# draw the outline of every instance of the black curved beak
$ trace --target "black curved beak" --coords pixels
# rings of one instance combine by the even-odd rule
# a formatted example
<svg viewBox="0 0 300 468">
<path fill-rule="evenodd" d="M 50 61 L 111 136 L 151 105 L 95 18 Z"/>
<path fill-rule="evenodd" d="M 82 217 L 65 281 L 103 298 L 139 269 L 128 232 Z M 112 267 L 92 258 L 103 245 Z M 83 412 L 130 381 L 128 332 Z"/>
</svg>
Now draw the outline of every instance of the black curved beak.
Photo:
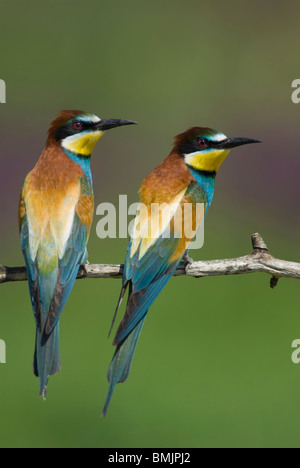
<svg viewBox="0 0 300 468">
<path fill-rule="evenodd" d="M 218 148 L 223 149 L 229 149 L 240 146 L 248 144 L 257 143 L 261 143 L 261 141 L 259 140 L 244 138 L 230 138 L 222 142 L 220 142 L 217 146 Z"/>
<path fill-rule="evenodd" d="M 138 123 L 134 121 L 133 121 L 118 119 L 104 119 L 94 125 L 97 130 L 104 131 L 114 128 L 127 125 L 133 125 Z"/>
</svg>

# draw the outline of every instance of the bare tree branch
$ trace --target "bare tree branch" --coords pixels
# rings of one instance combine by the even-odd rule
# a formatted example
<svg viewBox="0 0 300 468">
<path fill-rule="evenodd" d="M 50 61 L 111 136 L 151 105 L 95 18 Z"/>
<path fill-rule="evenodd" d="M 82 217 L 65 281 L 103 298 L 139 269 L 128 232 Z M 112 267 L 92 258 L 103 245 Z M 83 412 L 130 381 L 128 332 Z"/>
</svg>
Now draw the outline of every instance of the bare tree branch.
<svg viewBox="0 0 300 468">
<path fill-rule="evenodd" d="M 300 263 L 292 262 L 274 258 L 270 253 L 261 235 L 257 233 L 251 236 L 252 241 L 253 251 L 248 255 L 236 258 L 205 261 L 195 261 L 189 260 L 180 264 L 175 273 L 175 276 L 191 276 L 197 278 L 208 276 L 233 275 L 260 272 L 270 274 L 272 277 L 270 283 L 271 288 L 276 286 L 279 278 L 283 277 L 300 279 Z M 92 278 L 121 278 L 123 273 L 123 265 L 103 264 L 87 264 L 80 268 L 77 279 Z M 5 267 L 0 265 L 0 283 L 23 281 L 27 280 L 26 267 Z"/>
</svg>

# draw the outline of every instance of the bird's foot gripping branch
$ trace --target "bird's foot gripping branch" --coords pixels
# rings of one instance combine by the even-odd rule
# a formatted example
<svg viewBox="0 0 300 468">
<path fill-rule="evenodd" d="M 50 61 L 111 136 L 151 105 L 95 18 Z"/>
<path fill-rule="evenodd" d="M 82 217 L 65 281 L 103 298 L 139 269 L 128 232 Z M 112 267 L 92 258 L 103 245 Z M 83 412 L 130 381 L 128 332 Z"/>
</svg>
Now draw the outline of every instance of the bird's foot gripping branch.
<svg viewBox="0 0 300 468">
<path fill-rule="evenodd" d="M 272 288 L 277 285 L 279 278 L 291 278 L 300 279 L 300 263 L 292 262 L 276 258 L 271 255 L 261 235 L 256 233 L 251 236 L 253 250 L 247 255 L 235 258 L 203 261 L 194 261 L 190 258 L 178 266 L 174 276 L 189 276 L 199 278 L 210 276 L 233 275 L 261 272 L 271 275 L 270 284 Z M 123 264 L 86 264 L 80 268 L 77 279 L 90 279 L 113 278 L 120 279 L 123 275 Z M 0 265 L 0 283 L 27 281 L 26 267 L 7 267 Z"/>
</svg>

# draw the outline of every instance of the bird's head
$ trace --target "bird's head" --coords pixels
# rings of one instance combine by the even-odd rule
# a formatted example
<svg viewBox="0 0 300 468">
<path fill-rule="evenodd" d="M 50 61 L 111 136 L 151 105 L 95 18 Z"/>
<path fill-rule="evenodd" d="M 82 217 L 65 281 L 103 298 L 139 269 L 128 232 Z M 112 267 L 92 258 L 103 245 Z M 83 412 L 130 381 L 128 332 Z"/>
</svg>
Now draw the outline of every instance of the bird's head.
<svg viewBox="0 0 300 468">
<path fill-rule="evenodd" d="M 61 111 L 56 119 L 51 124 L 49 131 L 48 143 L 58 142 L 62 147 L 65 150 L 83 157 L 90 157 L 96 144 L 106 130 L 126 125 L 136 124 L 136 122 L 118 119 L 101 119 L 97 116 L 93 114 L 89 114 L 82 111 Z"/>
<path fill-rule="evenodd" d="M 259 143 L 259 140 L 244 138 L 229 138 L 221 132 L 208 128 L 198 127 L 194 127 L 175 137 L 175 151 L 184 158 L 186 165 L 195 170 L 213 173 L 217 173 L 219 168 L 229 153 L 232 148 L 243 145 L 253 143 Z"/>
</svg>

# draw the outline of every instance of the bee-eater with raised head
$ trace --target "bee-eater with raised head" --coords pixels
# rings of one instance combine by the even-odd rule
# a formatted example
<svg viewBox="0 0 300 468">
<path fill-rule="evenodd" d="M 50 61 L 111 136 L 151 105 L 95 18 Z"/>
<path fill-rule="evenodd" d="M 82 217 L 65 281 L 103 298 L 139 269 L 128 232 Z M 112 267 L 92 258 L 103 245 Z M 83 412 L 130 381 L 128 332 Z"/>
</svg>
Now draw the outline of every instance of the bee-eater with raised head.
<svg viewBox="0 0 300 468">
<path fill-rule="evenodd" d="M 138 211 L 133 232 L 129 242 L 124 270 L 122 288 L 117 311 L 128 286 L 129 295 L 125 314 L 116 334 L 113 344 L 117 347 L 108 371 L 109 389 L 102 415 L 106 414 L 116 384 L 125 381 L 129 374 L 135 349 L 149 308 L 174 273 L 178 265 L 186 254 L 193 239 L 190 233 L 194 230 L 182 229 L 182 224 L 175 222 L 179 212 L 183 213 L 185 204 L 189 203 L 192 207 L 190 219 L 182 218 L 182 223 L 187 222 L 199 228 L 204 219 L 213 198 L 215 179 L 218 170 L 232 148 L 260 141 L 244 138 L 227 138 L 223 133 L 208 128 L 194 127 L 175 137 L 175 145 L 169 156 L 144 180 L 139 190 L 140 200 L 146 209 Z M 204 205 L 201 216 L 197 216 L 196 204 Z M 162 211 L 151 207 L 165 204 Z M 149 237 L 149 226 L 151 226 L 151 232 Z"/>
<path fill-rule="evenodd" d="M 73 287 L 79 268 L 87 259 L 87 244 L 94 214 L 94 202 L 90 161 L 92 152 L 97 142 L 107 129 L 135 123 L 127 120 L 101 119 L 95 115 L 79 111 L 61 111 L 50 127 L 45 147 L 35 167 L 26 177 L 22 190 L 19 208 L 19 223 L 22 249 L 25 259 L 32 305 L 36 323 L 36 339 L 33 368 L 35 375 L 40 379 L 40 395 L 45 398 L 47 391 L 48 377 L 58 373 L 61 367 L 59 348 L 59 318 Z"/>
</svg>

